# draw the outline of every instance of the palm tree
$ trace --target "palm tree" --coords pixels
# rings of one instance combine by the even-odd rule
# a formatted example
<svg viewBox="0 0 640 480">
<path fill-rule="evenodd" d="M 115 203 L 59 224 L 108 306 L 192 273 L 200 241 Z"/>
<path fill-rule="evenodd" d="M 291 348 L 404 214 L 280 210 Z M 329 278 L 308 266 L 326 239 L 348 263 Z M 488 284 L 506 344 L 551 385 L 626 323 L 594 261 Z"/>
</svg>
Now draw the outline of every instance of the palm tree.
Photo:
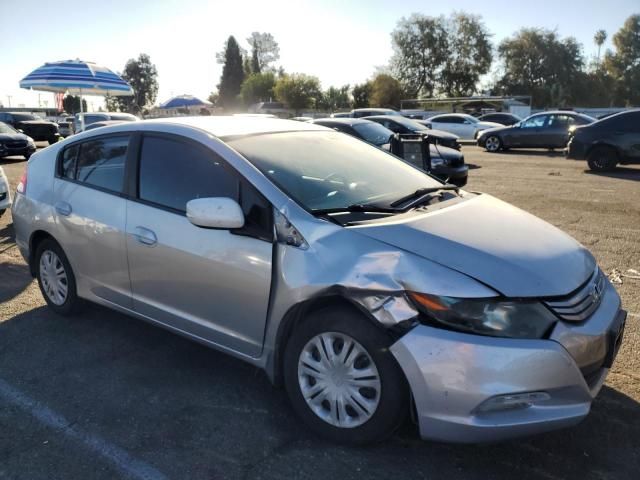
<svg viewBox="0 0 640 480">
<path fill-rule="evenodd" d="M 598 47 L 597 59 L 599 64 L 600 58 L 601 48 L 607 38 L 607 34 L 606 31 L 601 29 L 596 32 L 594 36 L 594 41 Z"/>
</svg>

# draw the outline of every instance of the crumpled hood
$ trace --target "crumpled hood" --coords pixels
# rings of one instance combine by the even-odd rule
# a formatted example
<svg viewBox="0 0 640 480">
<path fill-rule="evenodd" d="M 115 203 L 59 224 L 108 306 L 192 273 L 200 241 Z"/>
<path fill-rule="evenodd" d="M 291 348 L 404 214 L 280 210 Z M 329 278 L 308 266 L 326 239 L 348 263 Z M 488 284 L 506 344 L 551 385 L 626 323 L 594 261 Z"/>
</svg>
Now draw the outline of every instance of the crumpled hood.
<svg viewBox="0 0 640 480">
<path fill-rule="evenodd" d="M 555 227 L 528 213 L 488 195 L 478 195 L 469 199 L 445 208 L 401 221 L 381 223 L 352 228 L 359 233 L 410 252 L 467 275 L 489 286 L 508 297 L 541 297 L 565 295 L 573 291 L 589 278 L 596 265 L 595 259 L 586 249 L 571 237 Z"/>
</svg>

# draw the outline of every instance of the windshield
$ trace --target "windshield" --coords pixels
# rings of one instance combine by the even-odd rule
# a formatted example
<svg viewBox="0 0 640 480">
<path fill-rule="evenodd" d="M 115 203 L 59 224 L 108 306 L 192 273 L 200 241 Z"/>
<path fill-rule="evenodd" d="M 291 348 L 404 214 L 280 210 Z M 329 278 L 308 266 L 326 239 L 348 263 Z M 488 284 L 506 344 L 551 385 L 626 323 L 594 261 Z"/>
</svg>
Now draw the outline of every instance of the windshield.
<svg viewBox="0 0 640 480">
<path fill-rule="evenodd" d="M 117 114 L 110 114 L 109 116 L 111 120 L 130 121 L 136 121 L 139 119 L 135 116 L 130 114 L 126 114 L 121 113 Z"/>
<path fill-rule="evenodd" d="M 19 121 L 24 121 L 39 120 L 39 117 L 35 116 L 35 115 L 19 113 L 13 113 L 12 115 L 14 119 L 15 120 L 21 122 Z"/>
<path fill-rule="evenodd" d="M 2 122 L 0 122 L 0 134 L 14 134 L 19 133 L 15 130 L 10 126 Z"/>
<path fill-rule="evenodd" d="M 365 123 L 360 123 L 352 125 L 354 129 L 358 132 L 363 139 L 368 142 L 379 146 L 388 143 L 393 132 L 379 124 L 372 122 Z"/>
<path fill-rule="evenodd" d="M 344 208 L 354 204 L 371 204 L 386 205 L 421 188 L 438 187 L 442 184 L 396 157 L 355 138 L 336 132 L 313 131 L 309 132 L 291 132 L 248 136 L 229 141 L 229 145 L 243 155 L 277 186 L 307 210 L 316 210 Z"/>
<path fill-rule="evenodd" d="M 416 131 L 427 130 L 428 128 L 424 125 L 415 121 L 402 116 L 397 116 L 399 117 L 394 117 L 393 121 L 398 123 L 415 132 Z"/>
</svg>

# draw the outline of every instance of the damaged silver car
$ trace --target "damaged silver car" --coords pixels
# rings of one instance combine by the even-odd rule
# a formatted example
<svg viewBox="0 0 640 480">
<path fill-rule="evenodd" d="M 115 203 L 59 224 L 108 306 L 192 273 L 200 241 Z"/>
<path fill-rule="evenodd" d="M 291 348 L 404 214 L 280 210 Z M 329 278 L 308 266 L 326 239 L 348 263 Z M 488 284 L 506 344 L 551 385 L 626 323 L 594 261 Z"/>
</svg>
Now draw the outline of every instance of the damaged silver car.
<svg viewBox="0 0 640 480">
<path fill-rule="evenodd" d="M 618 295 L 586 248 L 556 228 L 489 195 L 469 192 L 443 183 L 395 157 L 357 139 L 317 125 L 275 119 L 219 117 L 200 117 L 126 123 L 79 134 L 33 155 L 17 190 L 13 211 L 17 243 L 49 306 L 59 314 L 72 314 L 85 299 L 163 327 L 263 368 L 275 384 L 284 384 L 294 409 L 311 430 L 332 440 L 359 444 L 385 439 L 413 412 L 422 438 L 458 442 L 491 441 L 574 425 L 587 415 L 620 346 L 626 317 Z"/>
</svg>

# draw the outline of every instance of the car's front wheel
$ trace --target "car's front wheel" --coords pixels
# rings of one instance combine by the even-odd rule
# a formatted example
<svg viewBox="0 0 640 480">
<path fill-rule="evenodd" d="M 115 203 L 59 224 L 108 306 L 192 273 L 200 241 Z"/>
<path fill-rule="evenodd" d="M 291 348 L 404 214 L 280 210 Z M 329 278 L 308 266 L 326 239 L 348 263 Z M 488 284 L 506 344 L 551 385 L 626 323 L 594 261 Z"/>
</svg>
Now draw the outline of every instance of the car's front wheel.
<svg viewBox="0 0 640 480">
<path fill-rule="evenodd" d="M 40 289 L 49 307 L 59 314 L 64 315 L 70 315 L 76 311 L 81 301 L 77 298 L 75 277 L 67 258 L 61 247 L 53 239 L 46 239 L 41 242 L 37 248 L 35 257 L 37 278 Z"/>
<path fill-rule="evenodd" d="M 615 168 L 618 162 L 618 158 L 616 152 L 612 148 L 603 146 L 594 148 L 589 154 L 587 159 L 589 168 L 594 171 L 602 172 L 605 171 L 609 171 Z"/>
<path fill-rule="evenodd" d="M 402 423 L 408 410 L 408 388 L 403 373 L 389 350 L 390 338 L 358 313 L 345 308 L 326 308 L 312 313 L 296 328 L 287 345 L 284 357 L 284 375 L 286 388 L 295 411 L 314 432 L 332 441 L 351 444 L 365 444 L 382 440 L 388 436 Z"/>
<path fill-rule="evenodd" d="M 484 143 L 484 146 L 487 151 L 491 152 L 495 152 L 499 151 L 502 147 L 502 143 L 501 138 L 495 135 L 491 135 L 486 138 L 486 139 Z"/>
</svg>

